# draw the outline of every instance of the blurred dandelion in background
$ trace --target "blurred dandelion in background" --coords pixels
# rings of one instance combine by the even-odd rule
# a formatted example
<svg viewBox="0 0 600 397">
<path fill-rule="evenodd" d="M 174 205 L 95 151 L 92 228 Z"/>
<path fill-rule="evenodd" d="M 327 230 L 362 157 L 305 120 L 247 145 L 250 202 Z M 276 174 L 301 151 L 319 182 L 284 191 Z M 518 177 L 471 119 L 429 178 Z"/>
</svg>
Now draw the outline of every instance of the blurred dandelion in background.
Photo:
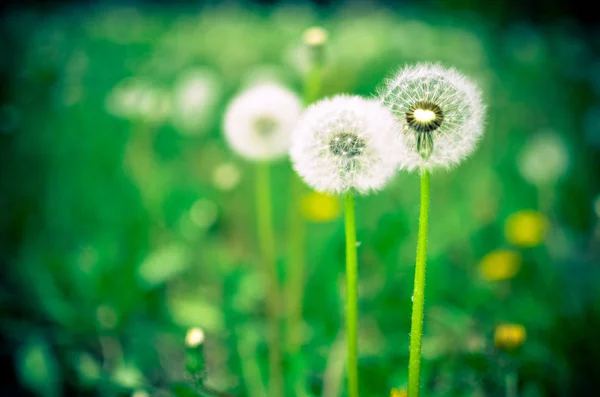
<svg viewBox="0 0 600 397">
<path fill-rule="evenodd" d="M 188 330 L 188 331 L 185 338 L 185 343 L 187 347 L 193 348 L 197 347 L 203 343 L 205 338 L 205 335 L 203 330 L 199 328 L 192 328 Z"/>
<path fill-rule="evenodd" d="M 219 164 L 214 168 L 212 178 L 213 184 L 220 190 L 225 191 L 229 191 L 235 188 L 239 183 L 241 179 L 241 171 L 239 167 L 235 164 L 231 162 L 225 162 L 220 164 Z"/>
<path fill-rule="evenodd" d="M 209 69 L 196 68 L 184 71 L 178 78 L 175 84 L 173 95 L 171 116 L 174 124 L 182 134 L 189 135 L 197 135 L 206 131 L 211 121 L 213 121 L 215 111 L 222 94 L 221 83 L 217 74 Z"/>
<path fill-rule="evenodd" d="M 288 152 L 291 138 L 291 131 L 300 114 L 301 109 L 300 100 L 293 92 L 282 86 L 274 83 L 264 83 L 251 87 L 237 96 L 229 105 L 225 114 L 224 127 L 225 137 L 232 148 L 243 157 L 256 160 L 266 160 L 284 156 Z"/>
<path fill-rule="evenodd" d="M 536 186 L 553 185 L 556 183 L 567 173 L 569 165 L 569 153 L 563 140 L 557 133 L 551 132 L 541 132 L 532 137 L 521 150 L 518 159 L 518 164 L 521 174 L 526 181 Z"/>
</svg>

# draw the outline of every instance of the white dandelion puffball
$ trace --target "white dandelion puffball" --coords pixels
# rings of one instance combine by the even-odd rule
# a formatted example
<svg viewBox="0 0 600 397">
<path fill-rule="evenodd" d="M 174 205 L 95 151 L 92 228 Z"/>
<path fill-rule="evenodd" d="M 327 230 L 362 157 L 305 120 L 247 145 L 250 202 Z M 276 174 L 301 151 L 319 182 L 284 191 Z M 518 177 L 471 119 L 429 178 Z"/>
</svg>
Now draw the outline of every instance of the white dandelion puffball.
<svg viewBox="0 0 600 397">
<path fill-rule="evenodd" d="M 401 168 L 412 170 L 418 168 L 432 169 L 439 167 L 448 168 L 457 164 L 474 150 L 483 131 L 484 107 L 479 89 L 474 83 L 454 69 L 432 64 L 419 64 L 404 68 L 382 86 L 379 91 L 381 100 L 393 113 L 398 123 L 399 135 L 404 144 L 404 151 L 398 154 Z"/>
<path fill-rule="evenodd" d="M 227 108 L 224 123 L 224 129 L 226 140 L 233 149 L 243 157 L 254 160 L 267 160 L 283 156 L 288 153 L 290 145 L 290 138 L 291 132 L 300 115 L 302 108 L 301 102 L 297 95 L 283 86 L 272 83 L 261 83 L 251 87 L 234 98 Z"/>
<path fill-rule="evenodd" d="M 534 185 L 542 186 L 554 184 L 567 173 L 569 164 L 569 154 L 565 144 L 558 134 L 550 131 L 545 131 L 531 138 L 524 146 L 517 159 L 517 164 L 520 172 L 526 181 Z"/>
<path fill-rule="evenodd" d="M 221 96 L 221 83 L 217 74 L 209 69 L 197 68 L 188 71 L 181 75 L 176 82 L 173 97 L 173 105 L 172 120 L 178 131 L 185 135 L 192 135 L 204 133 L 211 121 L 211 117 L 216 109 L 219 100 Z"/>
<path fill-rule="evenodd" d="M 111 91 L 106 98 L 105 103 L 107 112 L 119 117 L 134 120 L 140 119 L 153 124 L 158 124 L 164 122 L 168 117 L 171 110 L 171 102 L 166 90 L 154 85 L 150 82 L 136 78 L 128 78 L 118 83 Z"/>
<path fill-rule="evenodd" d="M 295 169 L 305 182 L 317 191 L 338 194 L 353 190 L 360 193 L 381 189 L 394 174 L 398 167 L 397 153 L 400 149 L 400 141 L 395 136 L 395 121 L 392 113 L 378 101 L 355 96 L 340 95 L 320 101 L 308 108 L 299 121 L 292 136 L 291 158 Z"/>
</svg>

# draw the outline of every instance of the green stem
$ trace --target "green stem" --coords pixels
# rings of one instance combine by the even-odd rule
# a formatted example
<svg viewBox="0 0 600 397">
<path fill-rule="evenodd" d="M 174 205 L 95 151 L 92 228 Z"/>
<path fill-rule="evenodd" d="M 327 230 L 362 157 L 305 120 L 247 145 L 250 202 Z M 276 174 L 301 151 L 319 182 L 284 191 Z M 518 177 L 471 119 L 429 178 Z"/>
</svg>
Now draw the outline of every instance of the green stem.
<svg viewBox="0 0 600 397">
<path fill-rule="evenodd" d="M 517 385 L 518 376 L 516 371 L 509 371 L 506 375 L 505 379 L 506 389 L 506 397 L 516 397 L 518 396 Z"/>
<path fill-rule="evenodd" d="M 408 397 L 419 397 L 421 355 L 422 337 L 424 310 L 424 296 L 426 265 L 427 236 L 428 232 L 429 188 L 429 184 L 430 176 L 429 171 L 422 169 L 421 174 L 420 211 L 415 276 L 413 299 L 413 305 L 411 325 L 408 388 Z"/>
<path fill-rule="evenodd" d="M 297 356 L 303 340 L 302 325 L 302 303 L 304 292 L 304 285 L 305 281 L 304 270 L 305 225 L 299 210 L 301 203 L 301 196 L 303 189 L 303 184 L 297 174 L 293 173 L 291 179 L 290 202 L 296 204 L 291 206 L 290 221 L 290 255 L 288 272 L 287 287 L 288 318 L 286 330 L 286 337 L 289 353 Z M 313 65 L 304 78 L 304 100 L 306 107 L 316 101 L 320 95 L 322 83 L 322 67 L 318 65 Z"/>
<path fill-rule="evenodd" d="M 296 174 L 291 174 L 290 202 L 295 204 L 289 209 L 291 210 L 289 223 L 290 227 L 289 235 L 290 239 L 290 253 L 287 285 L 288 321 L 286 329 L 287 333 L 286 337 L 289 353 L 295 356 L 299 352 L 303 339 L 302 304 L 304 292 L 304 257 L 305 235 L 305 226 L 299 209 L 301 204 L 302 183 Z"/>
<path fill-rule="evenodd" d="M 263 259 L 264 272 L 267 280 L 266 297 L 266 304 L 268 327 L 269 365 L 270 370 L 269 385 L 269 396 L 274 397 L 283 396 L 283 379 L 281 363 L 279 320 L 279 305 L 280 298 L 276 262 L 275 239 L 273 227 L 271 200 L 269 165 L 266 161 L 257 164 L 256 175 L 256 189 L 257 221 L 259 244 Z"/>
<path fill-rule="evenodd" d="M 315 65 L 310 69 L 305 77 L 304 86 L 304 101 L 306 106 L 310 105 L 318 99 L 321 94 L 322 86 L 322 82 L 323 68 L 319 65 Z"/>
<path fill-rule="evenodd" d="M 256 350 L 257 342 L 254 336 L 254 333 L 242 332 L 242 329 L 236 329 L 236 333 L 237 347 L 240 359 L 241 375 L 246 386 L 246 392 L 249 397 L 262 397 L 266 395 L 265 387 L 261 379 L 259 366 L 256 359 Z"/>
<path fill-rule="evenodd" d="M 357 281 L 357 255 L 354 198 L 352 194 L 348 193 L 345 198 L 345 222 L 346 244 L 346 293 L 347 297 L 346 310 L 347 341 L 348 353 L 347 363 L 348 385 L 348 397 L 358 397 L 358 380 L 357 345 L 357 298 L 358 294 Z"/>
</svg>

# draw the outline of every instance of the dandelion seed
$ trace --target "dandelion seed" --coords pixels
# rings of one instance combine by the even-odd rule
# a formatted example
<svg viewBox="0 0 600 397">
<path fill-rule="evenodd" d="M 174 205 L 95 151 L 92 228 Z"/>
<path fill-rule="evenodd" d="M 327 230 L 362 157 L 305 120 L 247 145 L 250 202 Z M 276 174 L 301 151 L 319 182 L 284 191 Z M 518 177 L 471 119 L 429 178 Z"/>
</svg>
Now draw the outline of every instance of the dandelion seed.
<svg viewBox="0 0 600 397">
<path fill-rule="evenodd" d="M 400 131 L 398 136 L 402 142 L 402 152 L 398 153 L 401 168 L 412 170 L 420 168 L 431 169 L 439 167 L 448 168 L 457 164 L 474 150 L 483 130 L 484 107 L 482 103 L 480 91 L 474 83 L 454 69 L 431 64 L 420 64 L 404 68 L 380 88 L 380 99 L 394 114 Z"/>
<path fill-rule="evenodd" d="M 290 133 L 301 112 L 301 103 L 297 95 L 284 87 L 274 83 L 262 83 L 250 88 L 235 98 L 228 107 L 225 118 L 224 127 L 225 136 L 230 146 L 243 157 L 255 160 L 267 160 L 283 156 L 288 152 L 290 145 Z"/>
<path fill-rule="evenodd" d="M 308 185 L 321 192 L 340 194 L 352 190 L 362 193 L 380 189 L 394 174 L 397 167 L 397 154 L 400 144 L 394 135 L 394 120 L 392 114 L 378 102 L 355 96 L 340 95 L 329 99 L 323 100 L 308 108 L 295 129 L 292 139 L 291 157 L 295 169 Z"/>
</svg>

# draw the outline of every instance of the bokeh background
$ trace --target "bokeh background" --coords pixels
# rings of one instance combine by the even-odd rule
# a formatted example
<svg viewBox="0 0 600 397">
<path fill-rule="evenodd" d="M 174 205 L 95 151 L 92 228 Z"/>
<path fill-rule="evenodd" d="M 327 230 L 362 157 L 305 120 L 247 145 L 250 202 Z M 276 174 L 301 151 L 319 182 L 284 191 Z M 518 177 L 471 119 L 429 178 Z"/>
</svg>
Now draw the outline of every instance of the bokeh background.
<svg viewBox="0 0 600 397">
<path fill-rule="evenodd" d="M 412 3 L 224 3 L 196 4 L 118 3 L 50 4 L 30 2 L 3 8 L 0 23 L 0 225 L 2 396 L 197 396 L 204 395 L 263 396 L 268 380 L 264 301 L 266 296 L 255 229 L 254 165 L 231 152 L 222 138 L 223 110 L 233 95 L 257 82 L 276 80 L 301 94 L 308 61 L 301 34 L 310 26 L 322 26 L 328 33 L 323 81 L 323 96 L 344 92 L 372 96 L 381 80 L 405 63 L 434 60 L 462 70 L 481 84 L 488 107 L 486 133 L 477 152 L 457 169 L 433 174 L 424 347 L 423 394 L 427 396 L 505 396 L 508 379 L 514 379 L 521 396 L 594 396 L 600 388 L 600 223 L 600 33 L 588 12 L 576 10 L 574 3 L 517 3 L 498 1 L 482 4 L 456 1 Z M 272 163 L 274 216 L 281 286 L 285 292 L 290 273 L 291 240 L 302 235 L 304 286 L 301 328 L 290 329 L 281 313 L 287 396 L 344 396 L 344 231 L 339 199 L 292 188 L 295 177 L 287 159 Z M 402 173 L 381 193 L 357 199 L 360 303 L 359 364 L 362 396 L 401 396 L 407 380 L 408 341 L 418 213 L 418 176 Z M 200 347 L 186 346 L 186 333 L 197 326 L 205 335 Z M 285 349 L 290 332 L 302 335 L 300 351 Z"/>
</svg>

